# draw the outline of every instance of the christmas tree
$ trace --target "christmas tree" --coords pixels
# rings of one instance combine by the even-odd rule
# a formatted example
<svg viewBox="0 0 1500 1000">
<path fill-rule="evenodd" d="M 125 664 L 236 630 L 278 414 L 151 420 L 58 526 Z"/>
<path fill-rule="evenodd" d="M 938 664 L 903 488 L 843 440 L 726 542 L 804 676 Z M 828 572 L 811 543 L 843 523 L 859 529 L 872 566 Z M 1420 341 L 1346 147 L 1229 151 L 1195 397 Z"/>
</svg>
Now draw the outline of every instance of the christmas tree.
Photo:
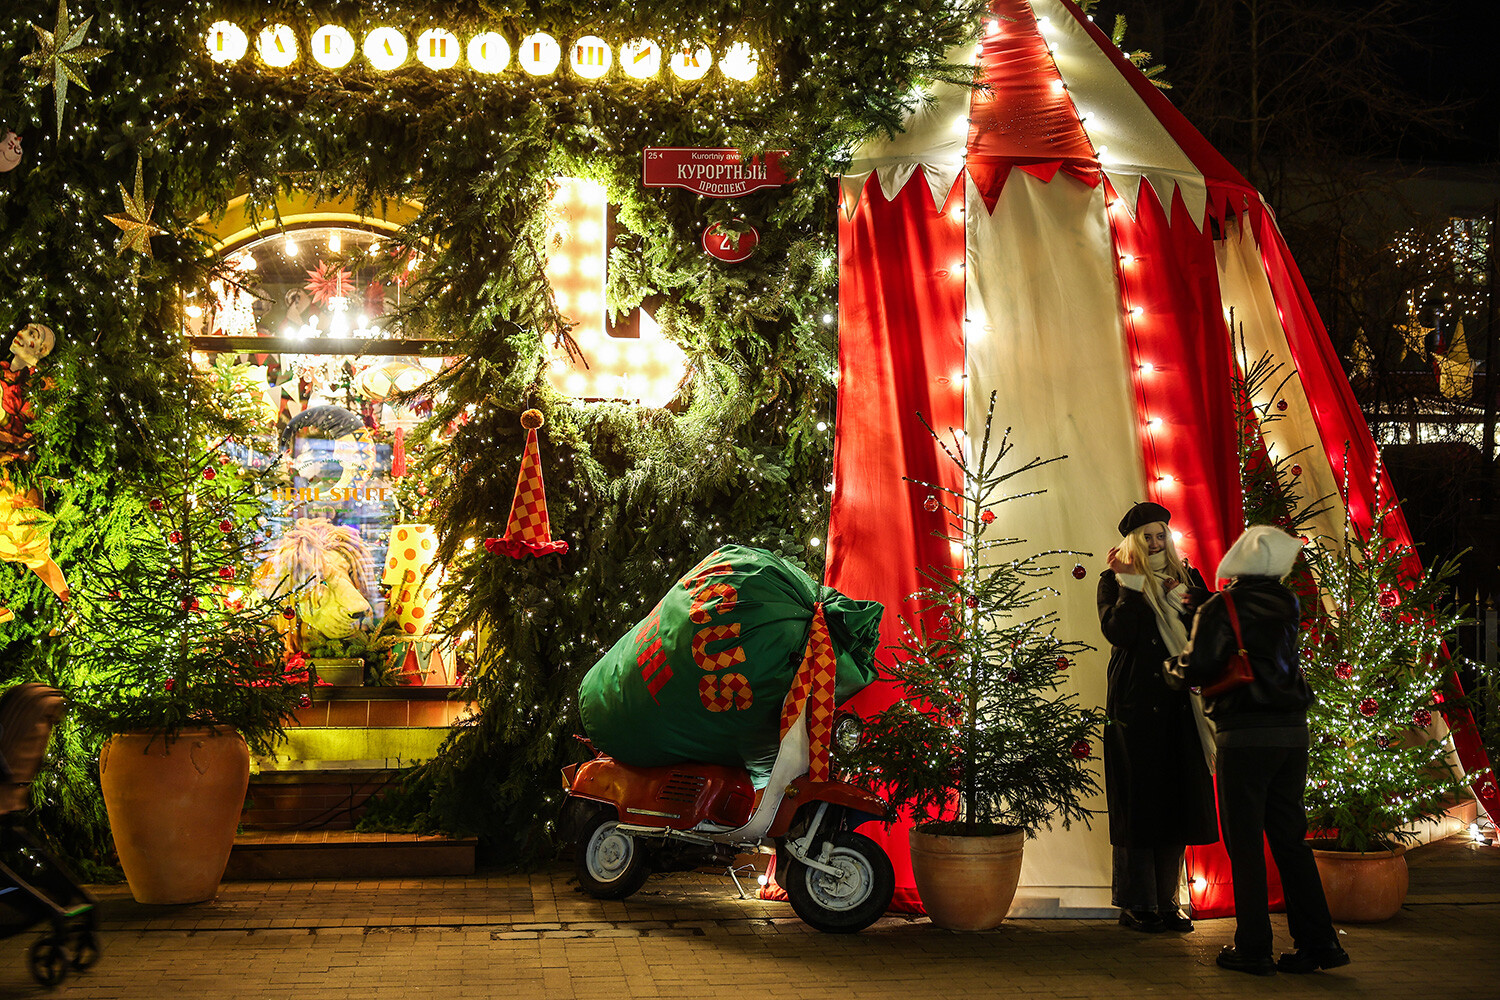
<svg viewBox="0 0 1500 1000">
<path fill-rule="evenodd" d="M 1408 824 L 1442 814 L 1466 781 L 1448 759 L 1452 748 L 1431 729 L 1445 683 L 1455 669 L 1444 639 L 1466 622 L 1449 600 L 1447 581 L 1458 571 L 1453 559 L 1414 575 L 1410 569 L 1412 549 L 1391 542 L 1385 526 L 1393 508 L 1378 509 L 1369 533 L 1359 533 L 1346 517 L 1341 539 L 1319 537 L 1305 552 L 1324 597 L 1306 620 L 1302 638 L 1303 667 L 1317 697 L 1309 711 L 1311 744 L 1306 802 L 1311 827 L 1335 837 L 1338 850 L 1374 851 L 1415 836 Z"/>
<path fill-rule="evenodd" d="M 185 454 L 153 484 L 151 496 L 139 503 L 135 535 L 128 548 L 106 551 L 89 566 L 72 632 L 70 668 L 80 680 L 74 694 L 74 707 L 83 724 L 100 735 L 139 730 L 171 737 L 186 727 L 232 728 L 240 732 L 254 752 L 269 753 L 283 736 L 283 725 L 308 692 L 284 676 L 284 643 L 272 616 L 293 614 L 276 604 L 260 603 L 245 578 L 255 560 L 258 538 L 257 518 L 264 500 L 261 476 L 239 471 L 221 446 Z"/>
<path fill-rule="evenodd" d="M 892 803 L 951 826 L 945 832 L 980 836 L 1001 827 L 1022 828 L 1031 836 L 1056 818 L 1066 826 L 1090 815 L 1080 801 L 1098 789 L 1086 762 L 1092 755 L 1091 738 L 1103 721 L 1102 713 L 1080 707 L 1074 694 L 1062 691 L 1064 673 L 1087 644 L 1057 638 L 1057 614 L 1041 606 L 1055 591 L 1041 582 L 1057 568 L 1050 561 L 1067 550 L 1053 550 L 1017 557 L 1011 551 L 1025 541 L 1015 537 L 989 537 L 999 504 L 1038 496 L 1040 491 L 1007 493 L 1011 481 L 1059 459 L 1038 458 L 1007 468 L 1012 447 L 1009 428 L 991 453 L 995 397 L 993 392 L 977 459 L 971 461 L 956 434 L 951 448 L 934 431 L 933 436 L 961 473 L 962 492 L 929 484 L 928 511 L 944 511 L 949 525 L 942 536 L 963 550 L 965 570 L 953 575 L 939 567 L 923 570 L 928 585 L 915 596 L 925 614 L 906 623 L 906 639 L 895 647 L 887 676 L 904 687 L 907 697 L 866 722 L 861 740 L 841 753 L 845 765 L 865 772 L 882 786 Z"/>
</svg>

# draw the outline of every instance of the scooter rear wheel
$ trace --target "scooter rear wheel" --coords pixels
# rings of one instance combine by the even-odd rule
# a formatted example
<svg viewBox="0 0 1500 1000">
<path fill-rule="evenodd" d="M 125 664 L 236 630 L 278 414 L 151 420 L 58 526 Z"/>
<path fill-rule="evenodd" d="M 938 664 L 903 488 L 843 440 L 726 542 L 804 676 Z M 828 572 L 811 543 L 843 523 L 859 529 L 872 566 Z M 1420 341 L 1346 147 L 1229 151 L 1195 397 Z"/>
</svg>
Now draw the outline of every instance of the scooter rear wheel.
<svg viewBox="0 0 1500 1000">
<path fill-rule="evenodd" d="M 894 895 L 895 879 L 891 862 L 879 845 L 864 835 L 848 831 L 838 831 L 832 837 L 832 849 L 825 863 L 839 870 L 840 874 L 834 875 L 809 866 L 788 857 L 785 875 L 778 857 L 778 880 L 786 890 L 795 913 L 807 924 L 824 933 L 855 933 L 869 926 L 886 912 Z"/>
<path fill-rule="evenodd" d="M 597 899 L 624 899 L 639 890 L 651 872 L 650 859 L 640 842 L 633 837 L 618 830 L 618 818 L 602 810 L 585 824 L 576 843 L 576 872 L 581 888 Z"/>
</svg>

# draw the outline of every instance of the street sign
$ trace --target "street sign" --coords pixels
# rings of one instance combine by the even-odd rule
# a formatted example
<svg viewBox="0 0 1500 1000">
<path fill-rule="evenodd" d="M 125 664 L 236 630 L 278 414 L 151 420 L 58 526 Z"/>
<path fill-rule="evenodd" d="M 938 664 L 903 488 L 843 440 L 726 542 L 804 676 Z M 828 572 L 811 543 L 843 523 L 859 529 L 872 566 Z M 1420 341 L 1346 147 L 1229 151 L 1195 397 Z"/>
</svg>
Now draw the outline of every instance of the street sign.
<svg viewBox="0 0 1500 1000">
<path fill-rule="evenodd" d="M 708 197 L 723 198 L 739 197 L 761 188 L 782 186 L 792 181 L 781 166 L 788 151 L 769 151 L 762 156 L 744 160 L 736 148 L 648 147 L 643 154 L 643 182 L 645 187 L 679 187 Z"/>
</svg>

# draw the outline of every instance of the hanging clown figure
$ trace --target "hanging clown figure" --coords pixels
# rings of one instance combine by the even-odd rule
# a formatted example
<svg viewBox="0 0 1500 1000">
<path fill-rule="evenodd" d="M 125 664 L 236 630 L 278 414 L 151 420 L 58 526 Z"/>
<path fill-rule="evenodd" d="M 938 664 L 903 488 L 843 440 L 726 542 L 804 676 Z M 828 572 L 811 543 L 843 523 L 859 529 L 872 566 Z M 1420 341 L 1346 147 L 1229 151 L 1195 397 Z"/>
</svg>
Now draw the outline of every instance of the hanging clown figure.
<svg viewBox="0 0 1500 1000">
<path fill-rule="evenodd" d="M 40 490 L 19 491 L 0 473 L 0 560 L 19 563 L 30 569 L 66 604 L 70 593 L 62 572 L 50 555 L 51 517 L 43 511 Z M 11 345 L 11 359 L 0 363 L 0 379 L 3 383 L 3 395 L 0 400 L 4 415 L 0 422 L 0 464 L 30 457 L 29 450 L 32 438 L 28 425 L 33 413 L 26 398 L 33 367 L 53 350 L 56 338 L 52 330 L 40 324 L 30 324 L 17 333 Z M 14 619 L 14 612 L 0 605 L 0 624 Z"/>
</svg>

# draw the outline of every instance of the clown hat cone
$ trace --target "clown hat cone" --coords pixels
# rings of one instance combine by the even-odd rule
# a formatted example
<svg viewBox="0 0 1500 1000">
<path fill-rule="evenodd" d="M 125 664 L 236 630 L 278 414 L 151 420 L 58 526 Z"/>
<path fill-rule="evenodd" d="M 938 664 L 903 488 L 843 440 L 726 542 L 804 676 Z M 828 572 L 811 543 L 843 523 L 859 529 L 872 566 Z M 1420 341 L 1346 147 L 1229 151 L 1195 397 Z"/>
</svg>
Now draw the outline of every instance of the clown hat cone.
<svg viewBox="0 0 1500 1000">
<path fill-rule="evenodd" d="M 562 540 L 552 540 L 538 449 L 537 430 L 545 422 L 539 410 L 529 409 L 522 413 L 521 422 L 527 433 L 518 480 L 506 532 L 503 537 L 486 539 L 485 546 L 492 553 L 503 553 L 513 558 L 537 557 L 549 554 L 566 554 L 569 544 Z"/>
</svg>

